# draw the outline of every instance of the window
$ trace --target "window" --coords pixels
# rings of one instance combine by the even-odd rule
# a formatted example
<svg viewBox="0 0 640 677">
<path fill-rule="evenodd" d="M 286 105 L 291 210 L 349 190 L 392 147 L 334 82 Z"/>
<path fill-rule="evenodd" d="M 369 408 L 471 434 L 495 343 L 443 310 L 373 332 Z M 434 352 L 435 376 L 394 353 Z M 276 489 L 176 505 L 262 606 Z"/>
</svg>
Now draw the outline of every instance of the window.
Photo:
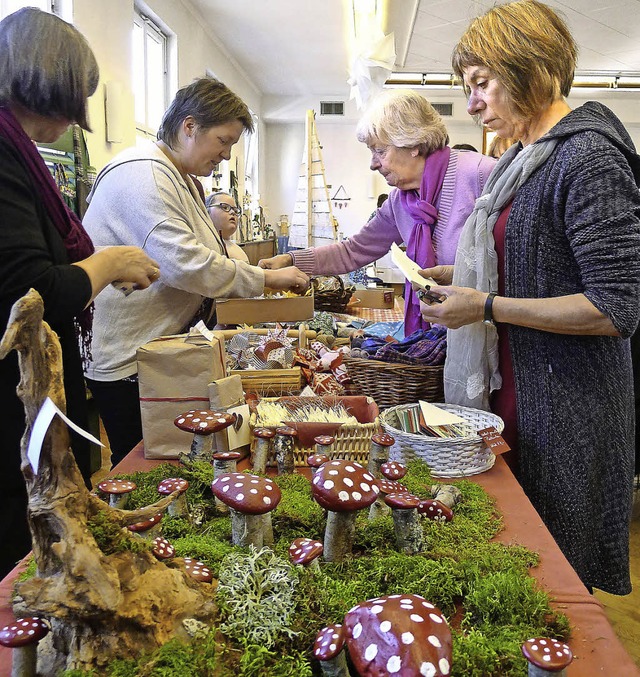
<svg viewBox="0 0 640 677">
<path fill-rule="evenodd" d="M 155 138 L 156 133 L 167 105 L 167 37 L 156 24 L 142 14 L 135 12 L 133 31 L 133 76 L 132 80 L 135 100 L 135 116 L 138 138 Z"/>
</svg>

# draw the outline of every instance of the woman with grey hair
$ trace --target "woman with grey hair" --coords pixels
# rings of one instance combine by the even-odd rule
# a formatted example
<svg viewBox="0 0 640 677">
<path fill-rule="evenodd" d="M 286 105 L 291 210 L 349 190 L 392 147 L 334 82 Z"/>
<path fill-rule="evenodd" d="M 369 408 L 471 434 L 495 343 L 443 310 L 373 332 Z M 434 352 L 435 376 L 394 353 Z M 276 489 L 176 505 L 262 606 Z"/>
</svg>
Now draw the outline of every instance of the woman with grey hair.
<svg viewBox="0 0 640 677">
<path fill-rule="evenodd" d="M 320 274 L 342 274 L 361 268 L 385 255 L 393 243 L 406 243 L 408 256 L 422 267 L 453 263 L 459 234 L 494 165 L 494 160 L 473 152 L 460 152 L 449 147 L 447 131 L 439 115 L 426 99 L 412 90 L 393 89 L 384 91 L 376 97 L 358 124 L 357 139 L 368 146 L 372 155 L 370 170 L 379 172 L 392 188 L 389 198 L 360 231 L 348 240 L 320 247 L 293 251 L 260 261 L 259 265 L 268 269 L 294 264 L 307 273 Z M 421 320 L 418 298 L 408 283 L 405 290 L 405 335 L 428 326 Z"/>
<path fill-rule="evenodd" d="M 72 26 L 54 15 L 26 7 L 0 21 L 0 210 L 0 328 L 6 327 L 12 305 L 32 287 L 39 292 L 44 302 L 44 318 L 58 335 L 61 344 L 67 412 L 70 419 L 87 429 L 86 397 L 78 338 L 87 356 L 91 339 L 92 299 L 104 288 L 117 279 L 147 288 L 158 274 L 158 265 L 137 247 L 111 248 L 95 253 L 92 242 L 75 214 L 69 211 L 50 173 L 32 141 L 53 143 L 75 122 L 88 130 L 87 99 L 96 89 L 99 75 L 96 60 L 84 37 Z M 26 491 L 20 468 L 20 442 L 24 429 L 24 409 L 16 394 L 19 377 L 17 354 L 13 351 L 0 364 L 0 414 L 2 471 L 0 475 L 0 544 L 0 578 L 30 549 L 30 538 L 26 518 Z M 88 442 L 72 433 L 71 443 L 79 467 L 87 483 L 90 475 Z"/>
<path fill-rule="evenodd" d="M 123 151 L 100 172 L 90 194 L 84 225 L 97 245 L 129 244 L 141 246 L 158 261 L 162 269 L 161 279 L 151 288 L 124 298 L 115 290 L 102 296 L 96 304 L 94 328 L 95 339 L 92 358 L 86 371 L 87 383 L 97 403 L 110 442 L 113 463 L 117 462 L 142 439 L 137 376 L 136 350 L 155 337 L 183 332 L 201 319 L 214 325 L 215 298 L 260 296 L 265 288 L 303 291 L 308 285 L 308 277 L 294 267 L 269 271 L 227 257 L 221 236 L 213 224 L 191 176 L 209 176 L 220 162 L 230 158 L 231 149 L 244 132 L 253 131 L 252 116 L 246 104 L 219 80 L 208 77 L 198 79 L 179 90 L 163 117 L 156 142 Z"/>
<path fill-rule="evenodd" d="M 629 338 L 638 324 L 640 312 L 640 163 L 631 139 L 618 118 L 601 103 L 589 102 L 572 111 L 567 102 L 577 60 L 577 47 L 565 22 L 553 8 L 533 0 L 498 5 L 473 21 L 453 51 L 453 65 L 468 94 L 468 110 L 502 138 L 519 138 L 502 156 L 461 235 L 453 272 L 440 269 L 423 271 L 444 286 L 433 287 L 445 300 L 422 308 L 424 319 L 449 327 L 445 382 L 446 402 L 491 409 L 504 418 L 516 476 L 557 543 L 586 586 L 617 594 L 631 593 L 629 569 L 629 529 L 632 501 L 634 436 L 634 403 Z"/>
</svg>

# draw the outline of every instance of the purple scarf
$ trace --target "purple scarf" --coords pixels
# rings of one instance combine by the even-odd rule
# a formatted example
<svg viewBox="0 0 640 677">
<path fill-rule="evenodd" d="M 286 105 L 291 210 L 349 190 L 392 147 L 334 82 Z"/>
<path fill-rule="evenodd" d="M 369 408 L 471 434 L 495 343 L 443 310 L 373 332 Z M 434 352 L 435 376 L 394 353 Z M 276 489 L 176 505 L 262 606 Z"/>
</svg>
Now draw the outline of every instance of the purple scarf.
<svg viewBox="0 0 640 677">
<path fill-rule="evenodd" d="M 5 107 L 0 107 L 0 134 L 14 145 L 32 179 L 42 201 L 46 212 L 63 240 L 70 263 L 85 259 L 94 253 L 94 246 L 76 214 L 67 207 L 51 174 L 35 145 L 26 133 L 11 111 Z M 91 337 L 92 313 L 93 306 L 91 305 L 80 313 L 76 320 L 82 341 L 83 351 L 88 354 Z"/>
<path fill-rule="evenodd" d="M 407 243 L 407 257 L 419 264 L 420 268 L 428 268 L 436 265 L 436 257 L 432 239 L 432 235 L 438 217 L 438 213 L 434 205 L 438 200 L 449 163 L 451 149 L 446 147 L 430 154 L 426 159 L 418 197 L 415 190 L 401 191 L 401 204 L 414 220 L 414 227 Z M 424 322 L 419 312 L 419 300 L 408 281 L 405 286 L 405 335 L 407 336 L 420 329 L 428 329 L 430 325 Z"/>
</svg>

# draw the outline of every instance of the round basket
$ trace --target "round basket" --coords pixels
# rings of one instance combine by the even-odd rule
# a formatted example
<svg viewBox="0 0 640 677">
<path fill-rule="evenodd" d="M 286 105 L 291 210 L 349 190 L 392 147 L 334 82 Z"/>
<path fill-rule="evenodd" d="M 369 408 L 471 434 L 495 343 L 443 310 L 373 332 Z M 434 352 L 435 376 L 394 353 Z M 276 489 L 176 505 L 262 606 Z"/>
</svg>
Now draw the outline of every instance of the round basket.
<svg viewBox="0 0 640 677">
<path fill-rule="evenodd" d="M 349 393 L 366 395 L 373 398 L 381 409 L 412 403 L 422 400 L 432 402 L 442 401 L 444 396 L 443 385 L 443 366 L 416 366 L 398 363 L 391 363 L 365 358 L 354 358 L 345 356 L 343 362 L 352 380 L 349 389 Z"/>
<path fill-rule="evenodd" d="M 354 291 L 355 287 L 350 285 L 345 287 L 343 280 L 338 276 L 319 276 L 311 278 L 311 282 L 314 288 L 314 310 L 340 313 L 344 313 Z M 320 289 L 320 279 L 329 277 L 334 278 L 337 282 L 336 288 L 332 290 L 328 290 Z"/>
<path fill-rule="evenodd" d="M 434 477 L 458 477 L 479 474 L 491 468 L 495 462 L 495 456 L 478 435 L 477 431 L 492 426 L 499 432 L 503 430 L 504 424 L 501 418 L 492 413 L 476 409 L 454 405 L 442 404 L 435 405 L 464 419 L 470 436 L 451 438 L 436 438 L 405 432 L 400 429 L 397 411 L 414 405 L 396 406 L 381 412 L 380 421 L 384 430 L 396 439 L 390 450 L 390 459 L 406 463 L 417 458 L 427 463 Z"/>
</svg>

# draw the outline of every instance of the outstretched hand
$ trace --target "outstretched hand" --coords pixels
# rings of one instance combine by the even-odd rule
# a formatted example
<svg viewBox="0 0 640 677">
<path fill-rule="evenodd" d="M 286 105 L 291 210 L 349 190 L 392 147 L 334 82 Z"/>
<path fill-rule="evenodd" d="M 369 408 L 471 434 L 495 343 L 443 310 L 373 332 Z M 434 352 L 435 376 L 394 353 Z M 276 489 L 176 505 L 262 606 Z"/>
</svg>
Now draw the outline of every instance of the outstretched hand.
<svg viewBox="0 0 640 677">
<path fill-rule="evenodd" d="M 261 268 L 274 270 L 292 266 L 293 262 L 291 255 L 285 253 L 270 258 L 264 259 L 259 260 L 258 265 Z"/>
<path fill-rule="evenodd" d="M 288 266 L 288 267 L 277 269 L 265 269 L 265 287 L 278 290 L 287 290 L 302 294 L 308 289 L 310 282 L 309 277 L 295 266 Z"/>
</svg>

